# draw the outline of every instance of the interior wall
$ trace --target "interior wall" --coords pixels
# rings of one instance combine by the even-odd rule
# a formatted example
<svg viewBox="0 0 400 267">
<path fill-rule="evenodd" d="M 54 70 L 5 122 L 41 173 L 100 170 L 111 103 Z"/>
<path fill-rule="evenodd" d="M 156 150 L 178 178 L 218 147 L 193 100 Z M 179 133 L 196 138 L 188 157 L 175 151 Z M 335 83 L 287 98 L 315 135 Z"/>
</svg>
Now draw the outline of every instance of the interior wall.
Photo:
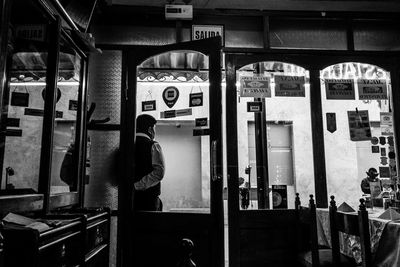
<svg viewBox="0 0 400 267">
<path fill-rule="evenodd" d="M 161 184 L 161 198 L 163 202 L 163 211 L 178 210 L 188 208 L 198 208 L 203 206 L 202 202 L 201 157 L 201 138 L 193 136 L 193 126 L 185 125 L 181 125 L 177 122 L 169 125 L 156 125 L 156 139 L 162 147 L 164 156 L 166 169 L 164 177 Z"/>
</svg>

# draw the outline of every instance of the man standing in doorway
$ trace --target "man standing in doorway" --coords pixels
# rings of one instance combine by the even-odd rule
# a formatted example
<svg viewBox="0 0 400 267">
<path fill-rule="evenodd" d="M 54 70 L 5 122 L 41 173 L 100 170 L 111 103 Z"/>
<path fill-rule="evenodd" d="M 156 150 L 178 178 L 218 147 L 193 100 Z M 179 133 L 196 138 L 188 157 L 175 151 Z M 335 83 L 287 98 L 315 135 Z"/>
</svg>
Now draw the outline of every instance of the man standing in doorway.
<svg viewBox="0 0 400 267">
<path fill-rule="evenodd" d="M 154 141 L 156 119 L 150 115 L 146 114 L 142 114 L 137 117 L 136 122 L 135 164 L 134 197 L 134 210 L 149 211 L 162 211 L 162 202 L 159 196 L 161 192 L 161 181 L 164 177 L 165 169 L 164 159 L 161 147 L 158 142 Z"/>
</svg>

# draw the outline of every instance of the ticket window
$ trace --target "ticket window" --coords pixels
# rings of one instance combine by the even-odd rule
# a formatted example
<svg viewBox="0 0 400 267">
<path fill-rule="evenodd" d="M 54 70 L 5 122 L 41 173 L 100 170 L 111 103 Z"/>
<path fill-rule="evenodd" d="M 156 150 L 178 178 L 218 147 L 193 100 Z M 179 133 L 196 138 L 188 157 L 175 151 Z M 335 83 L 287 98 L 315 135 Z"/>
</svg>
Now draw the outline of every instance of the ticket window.
<svg viewBox="0 0 400 267">
<path fill-rule="evenodd" d="M 308 200 L 308 194 L 314 194 L 314 178 L 311 124 L 309 72 L 303 68 L 292 64 L 280 62 L 261 62 L 242 67 L 237 73 L 237 82 L 238 94 L 237 103 L 239 183 L 239 205 L 242 210 L 280 208 L 293 208 L 295 193 L 299 192 L 305 204 Z M 261 102 L 262 109 L 260 113 L 265 112 L 263 119 L 265 131 L 261 138 L 265 139 L 263 143 L 256 139 L 263 127 L 255 123 L 258 113 L 250 110 L 249 106 Z M 265 85 L 265 95 L 246 93 L 246 88 L 256 87 L 257 81 Z M 266 157 L 266 166 L 260 164 L 259 157 Z M 263 148 L 257 152 L 257 146 Z"/>
<path fill-rule="evenodd" d="M 391 86 L 390 73 L 378 66 L 356 62 L 346 62 L 327 67 L 320 72 L 324 134 L 327 182 L 328 195 L 334 195 L 339 203 L 345 201 L 356 210 L 359 204 L 358 199 L 363 196 L 360 185 L 369 168 L 375 168 L 379 173 L 378 178 L 385 184 L 395 187 L 397 174 L 395 161 L 391 93 Z"/>
</svg>

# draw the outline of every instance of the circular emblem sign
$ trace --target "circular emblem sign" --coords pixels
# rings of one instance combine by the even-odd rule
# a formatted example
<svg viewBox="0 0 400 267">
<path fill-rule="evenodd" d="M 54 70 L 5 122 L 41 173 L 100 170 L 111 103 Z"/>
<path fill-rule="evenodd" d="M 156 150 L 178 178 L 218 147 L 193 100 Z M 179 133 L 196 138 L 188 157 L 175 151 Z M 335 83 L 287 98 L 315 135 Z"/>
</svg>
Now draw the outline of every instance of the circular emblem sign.
<svg viewBox="0 0 400 267">
<path fill-rule="evenodd" d="M 379 139 L 378 138 L 374 136 L 374 137 L 371 138 L 371 142 L 374 146 L 375 145 L 379 143 Z"/>
<path fill-rule="evenodd" d="M 177 88 L 173 86 L 168 86 L 170 87 L 165 88 L 162 95 L 164 101 L 166 105 L 170 108 L 172 108 L 175 104 L 177 101 L 179 96 L 179 92 Z"/>
</svg>

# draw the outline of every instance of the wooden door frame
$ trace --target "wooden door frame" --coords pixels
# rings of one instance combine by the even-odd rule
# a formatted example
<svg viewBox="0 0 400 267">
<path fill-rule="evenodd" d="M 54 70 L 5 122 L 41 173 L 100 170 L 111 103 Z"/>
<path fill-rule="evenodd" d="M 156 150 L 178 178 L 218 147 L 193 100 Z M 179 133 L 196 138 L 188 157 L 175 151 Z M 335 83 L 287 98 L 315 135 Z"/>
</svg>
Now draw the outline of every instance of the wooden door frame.
<svg viewBox="0 0 400 267">
<path fill-rule="evenodd" d="M 120 251 L 118 266 L 132 266 L 132 253 L 134 230 L 132 227 L 134 216 L 131 209 L 133 201 L 132 196 L 132 191 L 133 187 L 132 178 L 135 172 L 134 163 L 135 124 L 136 110 L 136 92 L 137 66 L 150 57 L 171 51 L 183 50 L 199 52 L 209 56 L 209 90 L 213 93 L 213 97 L 210 97 L 210 109 L 214 109 L 210 113 L 210 142 L 217 140 L 217 156 L 216 161 L 218 174 L 222 174 L 222 119 L 221 64 L 221 37 L 215 37 L 197 41 L 185 42 L 161 46 L 134 46 L 124 47 L 123 54 L 123 66 L 121 102 L 121 155 L 122 171 L 118 197 L 119 208 L 118 223 L 118 248 Z M 222 178 L 214 181 L 212 179 L 210 206 L 211 219 L 214 226 L 212 235 L 215 239 L 209 244 L 216 244 L 221 243 L 221 246 L 215 246 L 212 257 L 213 261 L 213 266 L 218 266 L 222 267 L 224 263 L 224 253 L 223 240 L 224 232 L 222 189 Z"/>
<path fill-rule="evenodd" d="M 229 53 L 225 55 L 226 83 L 226 110 L 230 111 L 226 115 L 226 128 L 228 195 L 229 247 L 229 261 L 230 267 L 240 267 L 240 255 L 239 194 L 239 186 L 238 182 L 239 172 L 238 168 L 237 121 L 237 105 L 236 70 L 248 64 L 266 61 L 275 61 L 295 64 L 304 68 L 310 72 L 310 95 L 314 172 L 316 202 L 318 207 L 326 208 L 328 204 L 323 127 L 321 95 L 319 72 L 330 65 L 346 62 L 360 62 L 378 66 L 391 73 L 393 114 L 395 140 L 400 140 L 400 52 L 342 51 L 325 51 L 317 50 L 313 51 L 303 50 L 271 50 L 266 53 L 254 54 L 241 54 Z M 400 142 L 395 142 L 396 153 L 400 153 Z M 397 170 L 399 168 L 399 157 L 396 157 Z"/>
</svg>

